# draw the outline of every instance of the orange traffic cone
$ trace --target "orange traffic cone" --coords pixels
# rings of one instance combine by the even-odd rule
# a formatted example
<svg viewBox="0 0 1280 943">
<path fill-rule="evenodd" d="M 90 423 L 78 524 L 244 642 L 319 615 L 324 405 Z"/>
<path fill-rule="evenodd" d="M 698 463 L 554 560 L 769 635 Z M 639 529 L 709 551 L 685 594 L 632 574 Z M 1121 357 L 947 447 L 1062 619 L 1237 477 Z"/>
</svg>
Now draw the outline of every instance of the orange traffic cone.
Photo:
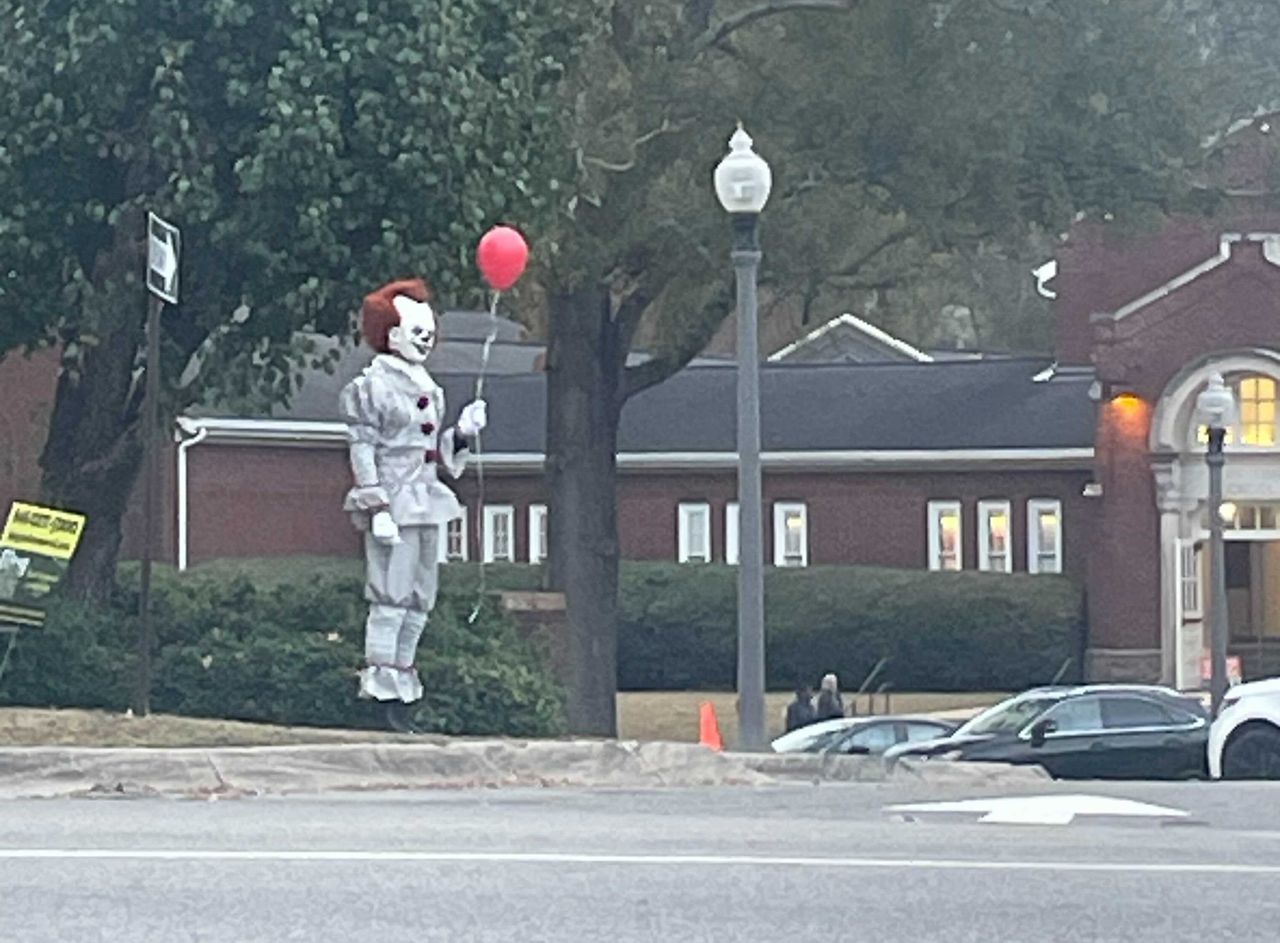
<svg viewBox="0 0 1280 943">
<path fill-rule="evenodd" d="M 700 729 L 699 744 L 716 751 L 723 751 L 723 745 L 717 718 L 714 707 L 710 702 L 702 702 L 700 709 Z"/>
</svg>

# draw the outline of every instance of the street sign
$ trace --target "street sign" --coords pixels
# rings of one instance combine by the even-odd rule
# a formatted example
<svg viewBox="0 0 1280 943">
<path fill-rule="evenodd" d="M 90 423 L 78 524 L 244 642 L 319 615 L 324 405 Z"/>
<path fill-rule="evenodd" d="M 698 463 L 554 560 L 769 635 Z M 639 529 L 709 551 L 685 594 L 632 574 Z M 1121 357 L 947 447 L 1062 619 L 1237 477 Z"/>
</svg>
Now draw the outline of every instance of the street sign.
<svg viewBox="0 0 1280 943">
<path fill-rule="evenodd" d="M 86 518 L 79 514 L 14 501 L 0 537 L 0 623 L 37 627 L 44 624 L 47 597 L 64 574 L 79 542 Z"/>
<path fill-rule="evenodd" d="M 179 264 L 181 238 L 179 229 L 150 212 L 148 218 L 148 260 L 147 285 L 150 292 L 169 304 L 178 304 Z"/>
</svg>

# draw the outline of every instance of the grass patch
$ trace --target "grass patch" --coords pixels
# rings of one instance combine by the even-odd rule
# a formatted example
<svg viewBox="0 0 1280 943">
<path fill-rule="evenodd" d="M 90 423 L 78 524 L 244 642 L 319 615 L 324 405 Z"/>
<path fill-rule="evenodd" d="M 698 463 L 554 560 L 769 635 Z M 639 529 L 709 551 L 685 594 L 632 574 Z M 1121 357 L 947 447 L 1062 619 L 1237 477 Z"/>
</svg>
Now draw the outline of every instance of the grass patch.
<svg viewBox="0 0 1280 943">
<path fill-rule="evenodd" d="M 0 707 L 0 746 L 183 747 L 251 746 L 377 742 L 425 742 L 421 739 L 381 731 L 277 725 L 154 714 L 141 719 L 112 711 Z M 695 742 L 698 736 L 699 706 L 706 699 L 715 706 L 726 746 L 734 744 L 738 733 L 733 693 L 715 692 L 623 692 L 618 695 L 619 735 L 625 739 Z M 890 706 L 895 713 L 931 713 L 975 710 L 1003 699 L 1005 694 L 985 693 L 906 693 L 894 695 Z M 782 718 L 790 693 L 767 694 L 767 717 L 771 738 L 782 733 Z M 865 697 L 859 707 L 866 711 Z"/>
<path fill-rule="evenodd" d="M 115 712 L 91 710 L 0 707 L 0 746 L 68 746 L 109 748 L 130 747 L 201 747 L 355 743 L 375 741 L 413 741 L 417 738 L 386 732 L 286 726 L 154 714 L 138 718 Z"/>
</svg>

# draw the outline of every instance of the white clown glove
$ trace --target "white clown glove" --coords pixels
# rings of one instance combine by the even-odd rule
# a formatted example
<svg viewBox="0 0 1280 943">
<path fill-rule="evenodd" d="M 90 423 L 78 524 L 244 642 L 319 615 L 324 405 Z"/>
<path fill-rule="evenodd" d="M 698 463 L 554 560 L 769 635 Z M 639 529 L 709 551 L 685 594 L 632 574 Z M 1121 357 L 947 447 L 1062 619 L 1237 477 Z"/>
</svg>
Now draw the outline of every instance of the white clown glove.
<svg viewBox="0 0 1280 943">
<path fill-rule="evenodd" d="M 456 425 L 457 431 L 466 438 L 474 438 L 487 426 L 487 405 L 485 401 L 477 399 L 463 407 Z"/>
<path fill-rule="evenodd" d="M 373 514 L 371 525 L 371 532 L 375 540 L 386 545 L 395 545 L 401 543 L 400 535 L 398 526 L 388 511 L 384 510 Z"/>
</svg>

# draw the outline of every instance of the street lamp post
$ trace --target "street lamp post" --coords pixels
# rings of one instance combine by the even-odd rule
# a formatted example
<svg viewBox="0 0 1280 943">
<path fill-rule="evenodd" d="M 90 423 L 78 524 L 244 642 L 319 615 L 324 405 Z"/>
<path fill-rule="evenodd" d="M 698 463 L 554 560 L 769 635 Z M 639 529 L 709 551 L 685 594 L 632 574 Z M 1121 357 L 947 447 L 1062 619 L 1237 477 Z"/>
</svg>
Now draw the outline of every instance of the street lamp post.
<svg viewBox="0 0 1280 943">
<path fill-rule="evenodd" d="M 732 219 L 733 239 L 731 256 L 736 275 L 738 388 L 737 421 L 739 526 L 738 619 L 738 660 L 737 667 L 739 748 L 750 751 L 762 751 L 766 746 L 762 488 L 760 461 L 760 417 L 757 284 L 761 252 L 758 239 L 758 220 L 770 193 L 772 179 L 769 165 L 752 150 L 752 138 L 739 126 L 729 141 L 730 151 L 715 168 L 714 183 L 717 197 Z"/>
<path fill-rule="evenodd" d="M 1199 420 L 1207 428 L 1208 506 L 1211 580 L 1209 605 L 1210 617 L 1211 680 L 1210 684 L 1212 717 L 1218 716 L 1227 688 L 1227 657 L 1228 635 L 1224 540 L 1221 508 L 1223 501 L 1222 475 L 1225 458 L 1223 447 L 1227 430 L 1234 423 L 1235 407 L 1234 396 L 1221 375 L 1214 374 L 1196 400 Z"/>
</svg>

